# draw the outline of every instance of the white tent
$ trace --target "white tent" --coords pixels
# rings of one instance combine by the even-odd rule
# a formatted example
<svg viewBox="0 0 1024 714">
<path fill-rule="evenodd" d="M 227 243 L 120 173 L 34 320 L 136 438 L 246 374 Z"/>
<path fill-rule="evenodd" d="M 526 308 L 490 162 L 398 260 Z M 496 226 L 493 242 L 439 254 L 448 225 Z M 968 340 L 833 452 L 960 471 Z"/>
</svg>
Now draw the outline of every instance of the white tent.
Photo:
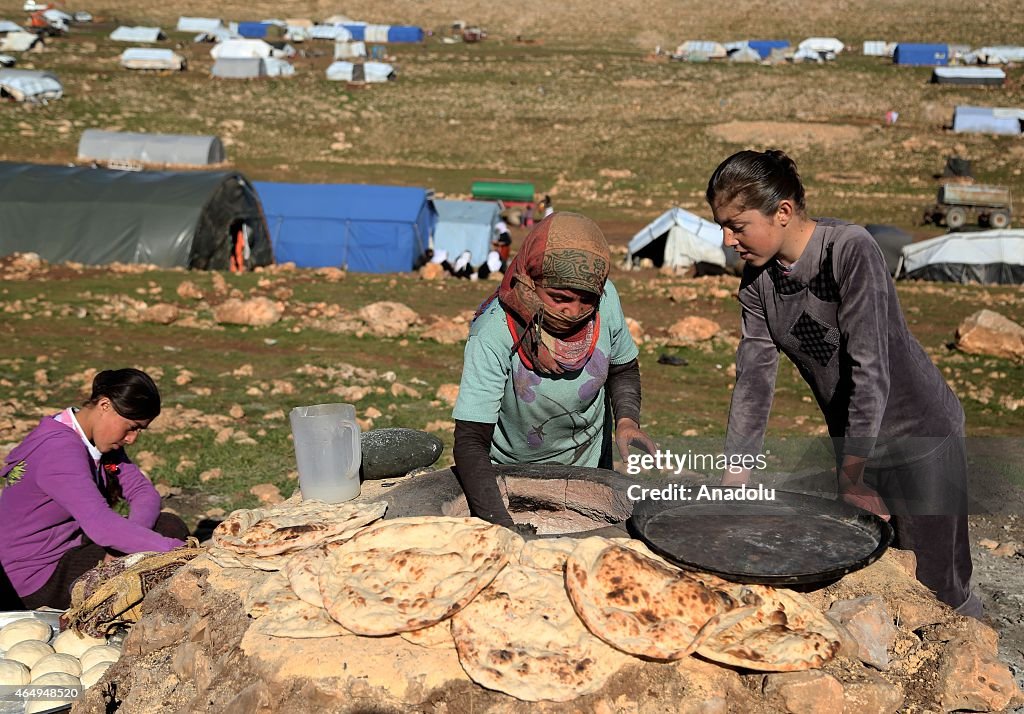
<svg viewBox="0 0 1024 714">
<path fill-rule="evenodd" d="M 0 20 L 0 34 L 4 34 L 12 32 L 24 32 L 24 29 L 15 23 L 7 20 Z"/>
<path fill-rule="evenodd" d="M 176 28 L 178 32 L 201 33 L 212 33 L 224 29 L 221 19 L 209 18 L 180 16 Z"/>
<path fill-rule="evenodd" d="M 269 57 L 274 55 L 274 48 L 265 41 L 258 39 L 230 39 L 217 44 L 211 49 L 210 54 L 215 60 L 226 59 L 261 58 Z"/>
<path fill-rule="evenodd" d="M 723 231 L 719 226 L 679 207 L 674 207 L 661 215 L 636 234 L 628 244 L 628 264 L 632 265 L 642 258 L 650 258 L 656 267 L 688 268 L 698 262 L 716 265 L 725 268 L 726 256 L 723 246 Z"/>
<path fill-rule="evenodd" d="M 317 25 L 309 28 L 309 35 L 311 39 L 318 39 L 340 41 L 346 41 L 351 40 L 352 34 L 349 30 L 342 26 L 338 25 Z"/>
<path fill-rule="evenodd" d="M 798 45 L 798 50 L 806 50 L 821 53 L 830 53 L 838 54 L 842 52 L 845 46 L 839 39 L 830 37 L 812 37 L 804 40 Z"/>
<path fill-rule="evenodd" d="M 129 48 L 124 51 L 120 58 L 121 65 L 127 69 L 138 70 L 167 70 L 178 71 L 185 68 L 185 61 L 183 57 L 169 49 L 141 48 Z"/>
<path fill-rule="evenodd" d="M 694 40 L 689 40 L 680 44 L 675 51 L 674 56 L 683 58 L 694 57 L 701 57 L 709 59 L 718 59 L 727 57 L 727 51 L 724 45 L 720 43 L 712 41 Z"/>
<path fill-rule="evenodd" d="M 211 76 L 225 78 L 240 78 L 245 79 L 262 77 L 267 75 L 267 70 L 262 57 L 244 57 L 242 58 L 223 58 L 216 60 L 211 69 Z"/>
<path fill-rule="evenodd" d="M 1024 230 L 1003 229 L 969 233 L 953 233 L 904 246 L 896 274 L 898 278 L 920 279 L 960 283 L 976 282 L 986 284 L 1024 284 Z"/>
<path fill-rule="evenodd" d="M 354 63 L 343 61 L 336 61 L 329 66 L 326 71 L 327 80 L 339 81 L 366 82 L 384 82 L 394 78 L 394 70 L 393 65 L 377 62 Z"/>
<path fill-rule="evenodd" d="M 0 96 L 9 96 L 20 102 L 34 102 L 44 103 L 51 99 L 59 99 L 63 93 L 63 88 L 56 75 L 45 71 L 14 69 L 0 69 Z"/>
<path fill-rule="evenodd" d="M 155 164 L 166 164 L 203 166 L 225 162 L 225 151 L 222 141 L 215 136 L 140 133 L 108 131 L 96 129 L 86 129 L 80 138 L 77 157 L 79 161 L 91 160 L 104 161 L 132 161 Z"/>
<path fill-rule="evenodd" d="M 40 37 L 34 33 L 11 31 L 0 37 L 0 51 L 7 51 L 18 52 L 27 51 L 41 41 Z"/>
<path fill-rule="evenodd" d="M 1005 64 L 1011 62 L 1024 62 L 1024 47 L 1020 46 L 994 46 L 978 48 L 971 53 L 980 63 L 987 64 Z"/>
<path fill-rule="evenodd" d="M 110 35 L 110 39 L 116 41 L 146 43 L 152 43 L 167 38 L 159 27 L 125 26 L 120 26 Z"/>
<path fill-rule="evenodd" d="M 365 43 L 361 41 L 343 41 L 335 43 L 334 56 L 334 60 L 343 60 L 358 57 L 367 57 L 367 52 Z"/>
</svg>

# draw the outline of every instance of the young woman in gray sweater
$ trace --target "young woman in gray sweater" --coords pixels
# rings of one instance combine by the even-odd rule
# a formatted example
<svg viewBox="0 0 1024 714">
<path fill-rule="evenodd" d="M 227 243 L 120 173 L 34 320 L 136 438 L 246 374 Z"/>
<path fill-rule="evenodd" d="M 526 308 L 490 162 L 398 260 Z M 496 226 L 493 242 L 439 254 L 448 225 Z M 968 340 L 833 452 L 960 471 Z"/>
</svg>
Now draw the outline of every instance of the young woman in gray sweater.
<svg viewBox="0 0 1024 714">
<path fill-rule="evenodd" d="M 833 219 L 807 217 L 805 193 L 795 162 L 779 150 L 738 152 L 720 164 L 709 181 L 706 197 L 729 245 L 737 250 L 745 265 L 740 291 L 742 338 L 737 351 L 736 381 L 729 415 L 726 448 L 730 454 L 758 453 L 762 447 L 773 397 L 780 351 L 792 361 L 810 387 L 823 414 L 835 448 L 839 495 L 848 502 L 892 520 L 897 546 L 917 554 L 917 577 L 943 601 L 967 615 L 982 616 L 981 604 L 970 588 L 972 568 L 967 529 L 967 474 L 964 444 L 964 414 L 960 403 L 908 327 L 880 249 L 865 228 Z M 724 484 L 745 483 L 749 472 L 727 473 Z"/>
</svg>

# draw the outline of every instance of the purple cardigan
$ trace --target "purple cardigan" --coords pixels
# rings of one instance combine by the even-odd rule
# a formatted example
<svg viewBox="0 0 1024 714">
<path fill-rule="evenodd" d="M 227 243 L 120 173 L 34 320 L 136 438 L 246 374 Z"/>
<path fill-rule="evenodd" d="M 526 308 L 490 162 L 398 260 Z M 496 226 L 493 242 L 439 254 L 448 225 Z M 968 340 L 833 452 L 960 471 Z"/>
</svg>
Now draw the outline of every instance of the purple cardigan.
<svg viewBox="0 0 1024 714">
<path fill-rule="evenodd" d="M 113 511 L 94 481 L 94 462 L 81 438 L 73 428 L 47 417 L 8 456 L 0 474 L 6 475 L 18 462 L 26 463 L 21 479 L 0 491 L 0 521 L 3 525 L 3 535 L 0 539 L 0 563 L 19 595 L 26 596 L 38 591 L 50 578 L 62 556 L 69 550 L 81 544 L 83 533 L 99 546 L 126 553 L 145 551 L 168 551 L 183 544 L 181 540 L 165 537 L 152 530 L 160 511 L 160 496 L 146 476 L 124 456 L 118 474 L 124 497 L 130 505 L 130 516 L 126 519 Z"/>
</svg>

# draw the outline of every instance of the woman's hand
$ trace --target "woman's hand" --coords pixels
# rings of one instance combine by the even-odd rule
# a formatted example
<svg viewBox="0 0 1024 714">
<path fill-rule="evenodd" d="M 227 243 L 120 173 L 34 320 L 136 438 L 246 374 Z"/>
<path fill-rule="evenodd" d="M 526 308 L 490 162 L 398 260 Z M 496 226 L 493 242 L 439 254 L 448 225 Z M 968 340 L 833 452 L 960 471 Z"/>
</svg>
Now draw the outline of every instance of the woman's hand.
<svg viewBox="0 0 1024 714">
<path fill-rule="evenodd" d="M 890 519 L 890 513 L 881 496 L 872 488 L 865 483 L 863 479 L 866 460 L 862 457 L 845 456 L 838 478 L 840 497 L 847 503 L 875 514 L 887 521 Z"/>
<path fill-rule="evenodd" d="M 629 446 L 634 446 L 643 450 L 649 454 L 653 454 L 658 449 L 657 445 L 645 432 L 641 430 L 637 422 L 630 418 L 623 418 L 616 421 L 615 438 L 620 457 L 623 461 L 627 461 L 629 456 Z"/>
</svg>

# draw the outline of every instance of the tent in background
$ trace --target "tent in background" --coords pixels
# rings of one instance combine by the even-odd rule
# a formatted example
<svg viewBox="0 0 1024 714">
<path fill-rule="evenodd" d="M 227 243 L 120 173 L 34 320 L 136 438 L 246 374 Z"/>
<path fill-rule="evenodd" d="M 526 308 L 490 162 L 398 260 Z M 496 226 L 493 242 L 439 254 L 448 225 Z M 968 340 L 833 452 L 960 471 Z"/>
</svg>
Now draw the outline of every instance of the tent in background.
<svg viewBox="0 0 1024 714">
<path fill-rule="evenodd" d="M 902 251 L 897 278 L 919 279 L 959 283 L 977 282 L 984 284 L 1024 284 L 1024 230 L 1003 229 L 969 233 L 952 233 L 905 246 Z"/>
<path fill-rule="evenodd" d="M 110 39 L 116 41 L 146 43 L 153 43 L 167 38 L 159 27 L 127 26 L 120 26 L 110 34 Z"/>
<path fill-rule="evenodd" d="M 444 249 L 452 259 L 467 249 L 472 253 L 471 263 L 478 266 L 485 261 L 494 239 L 494 227 L 500 218 L 500 208 L 498 203 L 487 201 L 466 201 L 435 199 L 434 205 L 438 215 L 433 244 L 435 251 Z"/>
<path fill-rule="evenodd" d="M 1008 108 L 972 107 L 974 106 L 955 106 L 952 126 L 953 132 L 972 133 L 986 133 L 1006 135 L 1021 135 L 1024 122 L 1024 110 L 1016 110 Z"/>
<path fill-rule="evenodd" d="M 56 75 L 48 71 L 20 69 L 0 69 L 0 98 L 10 97 L 19 102 L 44 103 L 52 99 L 60 99 L 63 94 L 63 87 Z"/>
<path fill-rule="evenodd" d="M 869 224 L 864 227 L 872 235 L 882 252 L 888 269 L 891 275 L 895 275 L 898 267 L 903 247 L 913 242 L 913 236 L 905 231 L 895 226 L 882 224 Z"/>
<path fill-rule="evenodd" d="M 199 33 L 213 33 L 225 29 L 220 19 L 197 17 L 180 16 L 175 29 L 180 32 Z"/>
<path fill-rule="evenodd" d="M 216 136 L 159 134 L 108 131 L 89 128 L 83 132 L 78 145 L 78 160 L 97 160 L 101 161 L 118 160 L 138 161 L 146 163 L 188 165 L 200 166 L 220 163 L 226 160 L 223 142 Z"/>
<path fill-rule="evenodd" d="M 631 265 L 643 258 L 650 258 L 656 267 L 687 268 L 697 263 L 707 263 L 725 268 L 727 264 L 726 255 L 723 245 L 723 231 L 719 226 L 679 207 L 675 207 L 665 212 L 635 235 L 629 242 L 627 262 Z"/>
<path fill-rule="evenodd" d="M 1002 69 L 996 68 L 972 67 L 936 67 L 932 73 L 931 82 L 938 84 L 947 84 L 985 86 L 1000 86 L 1006 81 L 1006 74 Z"/>
<path fill-rule="evenodd" d="M 139 70 L 161 70 L 180 71 L 186 68 L 186 63 L 183 57 L 168 49 L 142 48 L 129 48 L 124 51 L 120 57 L 120 65 L 126 69 Z"/>
<path fill-rule="evenodd" d="M 248 58 L 226 58 L 216 60 L 211 69 L 211 76 L 225 78 L 241 78 L 246 79 L 267 76 L 267 70 L 264 58 L 254 57 Z"/>
<path fill-rule="evenodd" d="M 237 172 L 141 172 L 0 162 L 0 212 L 4 217 L 4 230 L 0 232 L 0 256 L 16 252 L 34 252 L 50 262 L 75 261 L 90 264 L 105 264 L 114 262 L 154 264 L 163 268 L 178 267 L 219 270 L 228 269 L 239 231 L 248 238 L 250 267 L 270 264 L 273 260 L 269 236 L 255 192 L 246 178 Z"/>
<path fill-rule="evenodd" d="M 293 262 L 300 267 L 342 267 L 355 272 L 403 272 L 411 270 L 414 262 L 426 249 L 437 220 L 437 215 L 427 190 L 420 188 L 343 184 L 296 184 L 256 181 L 255 186 L 260 196 L 274 246 L 274 253 L 278 262 Z"/>
<path fill-rule="evenodd" d="M 765 59 L 769 57 L 774 49 L 784 49 L 790 46 L 789 40 L 750 40 L 746 42 L 748 47 L 758 53 L 761 59 Z"/>
<path fill-rule="evenodd" d="M 329 65 L 326 71 L 326 79 L 334 81 L 366 82 L 370 83 L 379 82 L 386 82 L 395 78 L 395 73 L 392 65 L 385 63 L 369 61 L 370 62 L 355 63 L 339 60 Z"/>
<path fill-rule="evenodd" d="M 948 64 L 950 54 L 948 44 L 897 43 L 893 56 L 894 64 L 917 66 L 930 66 L 934 65 L 943 66 Z"/>
</svg>

